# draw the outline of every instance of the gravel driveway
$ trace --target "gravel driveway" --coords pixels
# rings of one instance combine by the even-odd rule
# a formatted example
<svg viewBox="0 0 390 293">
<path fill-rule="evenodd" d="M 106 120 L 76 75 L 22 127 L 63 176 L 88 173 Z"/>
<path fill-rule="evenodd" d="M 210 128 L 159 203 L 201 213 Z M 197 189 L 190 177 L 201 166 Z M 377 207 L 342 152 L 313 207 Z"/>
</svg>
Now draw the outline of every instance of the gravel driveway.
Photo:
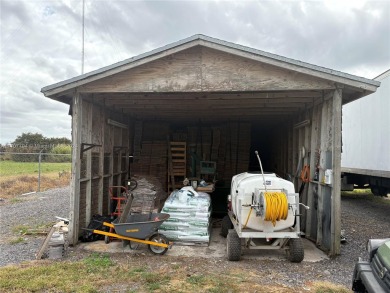
<svg viewBox="0 0 390 293">
<path fill-rule="evenodd" d="M 328 281 L 350 287 L 354 264 L 358 257 L 366 258 L 366 243 L 368 238 L 377 238 L 390 237 L 390 198 L 378 200 L 361 196 L 343 196 L 341 204 L 342 208 L 342 228 L 345 232 L 346 242 L 341 248 L 341 255 L 331 260 L 325 260 L 315 263 L 302 262 L 300 265 L 281 261 L 271 262 L 265 261 L 260 268 L 271 272 L 275 271 L 282 275 L 283 283 L 295 286 L 302 286 L 305 282 L 317 280 Z M 25 242 L 10 244 L 11 240 L 19 237 L 14 230 L 16 226 L 24 224 L 33 227 L 56 222 L 55 216 L 68 218 L 69 212 L 69 188 L 60 188 L 40 193 L 28 195 L 19 199 L 23 200 L 15 203 L 0 203 L 0 230 L 1 234 L 0 247 L 0 266 L 34 259 L 35 255 L 43 241 L 44 236 L 25 236 Z M 247 260 L 236 263 L 229 263 L 225 258 L 207 263 L 226 266 L 260 269 L 258 262 Z M 199 259 L 188 258 L 195 264 Z M 153 258 L 160 262 L 165 260 L 162 258 Z M 265 280 L 265 283 L 272 283 L 272 280 Z"/>
</svg>

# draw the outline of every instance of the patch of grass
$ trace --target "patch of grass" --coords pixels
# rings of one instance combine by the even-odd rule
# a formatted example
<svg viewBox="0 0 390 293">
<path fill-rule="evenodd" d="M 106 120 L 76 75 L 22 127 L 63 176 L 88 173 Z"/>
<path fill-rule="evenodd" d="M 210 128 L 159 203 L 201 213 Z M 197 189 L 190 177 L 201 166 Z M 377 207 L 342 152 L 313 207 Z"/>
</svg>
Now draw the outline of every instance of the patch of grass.
<svg viewBox="0 0 390 293">
<path fill-rule="evenodd" d="M 39 166 L 38 162 L 24 162 L 4 161 L 0 161 L 0 176 L 3 177 L 19 175 L 29 175 L 38 174 L 38 170 Z M 59 172 L 66 171 L 70 172 L 71 168 L 71 163 L 50 163 L 43 162 L 41 165 L 41 174 L 56 173 L 58 174 Z"/>
<path fill-rule="evenodd" d="M 106 270 L 108 268 L 114 265 L 114 263 L 107 254 L 105 254 L 93 253 L 83 261 L 85 263 L 87 267 L 87 271 L 91 273 L 92 272 L 94 273 Z"/>
<path fill-rule="evenodd" d="M 41 291 L 72 292 L 92 292 L 96 290 L 93 280 L 98 281 L 96 277 L 87 276 L 85 268 L 81 262 L 75 263 L 59 262 L 54 264 L 34 263 L 33 265 L 26 267 L 9 266 L 0 269 L 0 291 L 31 292 Z"/>
<path fill-rule="evenodd" d="M 290 288 L 284 285 L 262 285 L 262 279 L 257 272 L 250 275 L 251 270 L 242 270 L 239 274 L 235 271 L 214 272 L 211 268 L 206 272 L 188 276 L 189 268 L 184 264 L 181 270 L 175 270 L 164 263 L 164 259 L 161 263 L 154 260 L 152 264 L 144 265 L 149 261 L 143 257 L 132 257 L 131 267 L 125 264 L 123 259 L 116 260 L 105 254 L 94 253 L 82 260 L 73 262 L 65 261 L 34 261 L 15 266 L 0 267 L 0 292 L 111 292 L 119 288 L 124 292 L 233 292 L 246 292 L 250 291 L 263 292 L 300 292 L 298 288 Z M 325 282 L 315 282 L 306 286 L 310 292 L 323 293 L 350 292 L 345 287 Z"/>
<path fill-rule="evenodd" d="M 18 237 L 13 239 L 12 239 L 8 242 L 12 245 L 15 245 L 16 244 L 25 242 L 25 239 L 22 237 Z"/>
<path fill-rule="evenodd" d="M 382 204 L 385 204 L 390 205 L 390 197 L 385 197 L 377 196 L 373 195 L 370 189 L 356 189 L 353 191 L 343 191 L 341 192 L 341 196 L 347 198 L 358 199 L 370 201 Z"/>
<path fill-rule="evenodd" d="M 170 282 L 170 277 L 167 275 L 161 274 L 157 272 L 158 273 L 149 272 L 148 272 L 140 274 L 143 281 L 146 285 L 149 290 L 152 291 L 159 289 L 164 285 Z"/>
<path fill-rule="evenodd" d="M 187 278 L 187 282 L 193 285 L 197 285 L 198 286 L 204 284 L 205 280 L 205 277 L 202 275 L 193 275 Z"/>
<path fill-rule="evenodd" d="M 50 227 L 54 224 L 52 223 L 43 223 L 41 224 L 36 224 L 32 226 L 26 225 L 17 225 L 12 228 L 12 232 L 16 234 L 23 235 L 42 234 L 42 232 L 45 232 Z"/>
<path fill-rule="evenodd" d="M 25 235 L 30 228 L 29 226 L 23 225 L 17 225 L 12 228 L 13 233 L 16 233 L 21 235 Z"/>
<path fill-rule="evenodd" d="M 19 203 L 25 201 L 23 199 L 17 198 L 11 198 L 10 201 L 10 203 Z"/>
<path fill-rule="evenodd" d="M 343 286 L 330 283 L 331 282 L 321 282 L 317 281 L 319 282 L 314 282 L 312 286 L 313 287 L 315 291 L 313 292 L 318 293 L 347 293 L 351 292 L 351 291 Z"/>
</svg>

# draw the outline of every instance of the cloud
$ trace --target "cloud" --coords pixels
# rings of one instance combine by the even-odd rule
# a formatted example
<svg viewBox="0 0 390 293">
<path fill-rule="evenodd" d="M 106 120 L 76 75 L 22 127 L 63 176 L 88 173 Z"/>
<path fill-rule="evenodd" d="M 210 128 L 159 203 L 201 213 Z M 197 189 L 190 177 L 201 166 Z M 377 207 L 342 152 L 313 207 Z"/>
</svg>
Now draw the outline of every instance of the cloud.
<svg viewBox="0 0 390 293">
<path fill-rule="evenodd" d="M 85 72 L 97 69 L 199 33 L 295 59 L 365 77 L 372 78 L 390 68 L 390 3 L 385 1 L 324 1 L 125 1 L 85 0 Z M 68 114 L 68 106 L 46 98 L 39 92 L 42 87 L 79 75 L 81 71 L 82 29 L 82 0 L 39 1 L 31 0 L 1 0 L 0 4 L 1 22 L 0 86 L 1 108 L 1 132 L 0 143 L 9 142 L 24 131 L 33 129 L 40 130 L 44 136 L 70 136 L 70 118 Z"/>
</svg>

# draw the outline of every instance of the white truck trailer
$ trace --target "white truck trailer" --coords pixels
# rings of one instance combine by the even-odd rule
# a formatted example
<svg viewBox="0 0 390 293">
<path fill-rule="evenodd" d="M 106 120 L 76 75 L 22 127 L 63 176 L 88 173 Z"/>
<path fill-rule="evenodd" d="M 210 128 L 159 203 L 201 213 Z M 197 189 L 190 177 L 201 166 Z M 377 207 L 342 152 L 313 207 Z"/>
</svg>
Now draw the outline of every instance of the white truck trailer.
<svg viewBox="0 0 390 293">
<path fill-rule="evenodd" d="M 343 106 L 342 128 L 342 155 L 341 159 L 342 173 L 342 190 L 353 190 L 353 188 L 366 188 L 370 187 L 373 195 L 386 196 L 390 191 L 390 69 L 378 76 L 375 80 L 380 81 L 381 85 L 375 93 L 362 98 Z"/>
</svg>

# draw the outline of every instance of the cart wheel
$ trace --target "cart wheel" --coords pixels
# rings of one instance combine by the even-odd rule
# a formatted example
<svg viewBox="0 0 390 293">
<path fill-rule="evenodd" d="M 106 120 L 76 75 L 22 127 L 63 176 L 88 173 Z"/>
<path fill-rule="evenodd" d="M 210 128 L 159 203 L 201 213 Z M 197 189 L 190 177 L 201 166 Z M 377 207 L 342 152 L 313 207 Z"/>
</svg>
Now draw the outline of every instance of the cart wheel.
<svg viewBox="0 0 390 293">
<path fill-rule="evenodd" d="M 227 257 L 229 261 L 239 261 L 241 257 L 241 240 L 238 235 L 236 231 L 234 229 L 230 229 L 228 230 L 227 239 Z"/>
<path fill-rule="evenodd" d="M 110 237 L 109 236 L 105 236 L 104 241 L 106 244 L 110 243 Z"/>
<path fill-rule="evenodd" d="M 301 238 L 293 238 L 289 240 L 289 249 L 287 249 L 287 251 L 288 259 L 292 262 L 296 263 L 300 263 L 304 258 L 304 250 L 303 243 Z"/>
<path fill-rule="evenodd" d="M 155 233 L 157 234 L 153 234 L 149 239 L 149 241 L 155 242 L 158 243 L 168 244 L 168 240 L 164 235 Z M 148 247 L 148 248 L 152 253 L 161 255 L 165 254 L 168 249 L 169 248 L 166 248 L 149 244 Z"/>
<path fill-rule="evenodd" d="M 131 250 L 135 250 L 139 247 L 139 243 L 133 241 L 129 241 L 129 246 Z"/>
<path fill-rule="evenodd" d="M 128 244 L 130 247 L 130 241 L 128 240 L 122 240 L 122 248 L 125 249 Z"/>
<path fill-rule="evenodd" d="M 228 234 L 228 230 L 233 228 L 233 225 L 229 217 L 230 216 L 226 216 L 222 219 L 221 224 L 221 230 L 220 235 L 226 238 Z"/>
</svg>

